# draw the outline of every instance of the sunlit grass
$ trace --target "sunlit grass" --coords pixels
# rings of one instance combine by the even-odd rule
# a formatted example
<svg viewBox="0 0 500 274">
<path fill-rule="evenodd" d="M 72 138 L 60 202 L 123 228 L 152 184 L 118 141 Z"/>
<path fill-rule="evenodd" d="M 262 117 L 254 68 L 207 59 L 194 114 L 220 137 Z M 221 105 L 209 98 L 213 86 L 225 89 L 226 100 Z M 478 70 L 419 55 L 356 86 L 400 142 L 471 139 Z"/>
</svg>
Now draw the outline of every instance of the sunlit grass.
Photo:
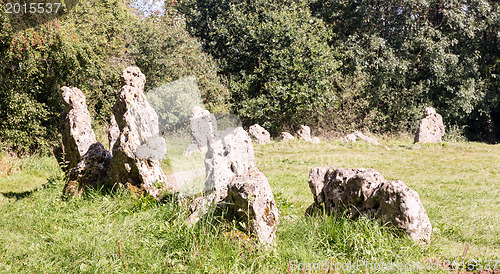
<svg viewBox="0 0 500 274">
<path fill-rule="evenodd" d="M 188 214 L 185 204 L 176 198 L 160 204 L 151 199 L 130 197 L 126 192 L 108 193 L 93 191 L 81 198 L 66 200 L 61 197 L 64 178 L 54 159 L 37 157 L 14 159 L 18 163 L 15 170 L 0 176 L 0 272 L 135 272 L 169 273 L 173 272 L 282 273 L 290 269 L 290 261 L 305 263 L 344 263 L 357 261 L 395 263 L 423 262 L 429 258 L 444 260 L 461 259 L 467 245 L 468 249 L 465 259 L 476 258 L 499 259 L 500 249 L 500 147 L 476 143 L 455 143 L 415 145 L 408 139 L 382 140 L 392 150 L 361 143 L 349 145 L 336 140 L 316 145 L 298 141 L 255 146 L 258 167 L 269 179 L 280 213 L 276 247 L 268 249 L 259 248 L 254 239 L 247 237 L 238 230 L 238 224 L 209 216 L 193 227 L 185 226 L 184 221 Z M 400 179 L 419 193 L 433 226 L 431 245 L 421 246 L 398 236 L 393 229 L 363 218 L 355 221 L 340 217 L 304 218 L 305 209 L 313 202 L 307 182 L 309 170 L 313 167 L 327 165 L 349 168 L 356 167 L 375 168 L 388 180 Z M 173 145 L 171 149 L 180 155 L 185 147 Z M 364 269 L 358 269 L 355 273 L 364 273 Z"/>
</svg>

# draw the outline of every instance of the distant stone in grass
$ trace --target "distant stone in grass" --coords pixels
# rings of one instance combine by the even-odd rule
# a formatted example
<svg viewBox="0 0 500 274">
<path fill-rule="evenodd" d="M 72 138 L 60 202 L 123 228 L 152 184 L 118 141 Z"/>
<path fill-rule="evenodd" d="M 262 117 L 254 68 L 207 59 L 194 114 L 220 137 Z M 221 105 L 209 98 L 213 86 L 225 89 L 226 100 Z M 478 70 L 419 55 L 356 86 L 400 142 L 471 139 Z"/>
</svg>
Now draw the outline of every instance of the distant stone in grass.
<svg viewBox="0 0 500 274">
<path fill-rule="evenodd" d="M 300 125 L 300 128 L 298 132 L 297 133 L 300 139 L 304 140 L 308 142 L 312 142 L 311 133 L 310 127 L 308 126 Z"/>
<path fill-rule="evenodd" d="M 124 83 L 113 109 L 114 114 L 120 133 L 112 150 L 113 156 L 107 173 L 109 181 L 126 186 L 130 191 L 142 194 L 148 194 L 155 198 L 159 198 L 161 192 L 170 193 L 178 190 L 174 182 L 168 181 L 160 165 L 159 161 L 165 157 L 166 149 L 165 140 L 159 135 L 158 116 L 154 109 L 150 106 L 143 92 L 145 77 L 137 67 L 129 67 L 124 70 L 122 74 L 122 79 Z"/>
<path fill-rule="evenodd" d="M 349 218 L 357 218 L 360 214 L 377 219 L 384 223 L 389 223 L 405 231 L 410 238 L 414 241 L 429 243 L 432 229 L 430 221 L 417 192 L 411 189 L 401 181 L 386 181 L 380 173 L 372 169 L 350 169 L 327 167 L 316 167 L 311 170 L 309 176 L 309 186 L 314 197 L 314 202 L 306 211 L 306 215 L 312 215 L 317 211 L 325 210 L 327 214 L 341 213 L 346 212 Z"/>
<path fill-rule="evenodd" d="M 361 132 L 360 131 L 356 131 L 352 133 L 347 135 L 348 136 L 344 137 L 343 141 L 349 143 L 353 143 L 357 141 L 358 140 L 362 140 L 369 143 L 376 145 L 381 145 L 378 141 L 365 135 Z"/>
<path fill-rule="evenodd" d="M 374 145 L 378 146 L 382 146 L 378 141 L 373 138 L 369 137 L 365 135 L 361 132 L 360 131 L 356 131 L 344 137 L 343 142 L 349 143 L 353 143 L 357 141 L 357 140 L 361 140 Z M 390 150 L 390 148 L 386 146 L 384 146 L 387 150 Z"/>
<path fill-rule="evenodd" d="M 61 114 L 61 127 L 63 155 L 63 162 L 67 162 L 67 166 L 63 165 L 63 169 L 67 171 L 76 166 L 88 150 L 91 145 L 96 142 L 95 134 L 91 126 L 91 119 L 90 114 L 87 108 L 85 97 L 82 91 L 74 87 L 72 88 L 64 86 L 60 89 L 62 90 L 63 104 L 64 110 Z"/>
<path fill-rule="evenodd" d="M 297 132 L 299 139 L 304 140 L 308 142 L 310 142 L 314 144 L 319 144 L 320 142 L 320 141 L 319 137 L 312 137 L 311 134 L 311 130 L 309 126 L 307 126 L 301 125 L 299 130 Z"/>
<path fill-rule="evenodd" d="M 293 135 L 287 132 L 281 132 L 281 137 L 282 141 L 294 140 L 296 138 Z"/>
<path fill-rule="evenodd" d="M 68 196 L 79 196 L 85 189 L 90 188 L 98 189 L 100 187 L 106 185 L 106 173 L 112 157 L 110 153 L 105 149 L 101 143 L 97 142 L 92 144 L 80 162 L 68 172 L 68 177 L 62 193 Z"/>
<path fill-rule="evenodd" d="M 253 124 L 255 125 L 250 126 L 248 131 L 250 135 L 257 143 L 262 144 L 266 144 L 271 142 L 270 135 L 270 134 L 266 129 L 261 126 L 257 124 Z"/>
<path fill-rule="evenodd" d="M 424 116 L 420 123 L 418 128 L 416 132 L 414 142 L 417 143 L 436 143 L 441 142 L 443 137 L 445 133 L 444 125 L 442 120 L 442 116 L 435 111 L 432 107 L 427 107 L 424 112 Z"/>
<path fill-rule="evenodd" d="M 186 222 L 192 224 L 196 223 L 201 217 L 207 213 L 211 205 L 227 210 L 227 216 L 232 216 L 249 225 L 248 229 L 259 238 L 260 242 L 265 245 L 273 245 L 275 241 L 276 226 L 279 215 L 276 203 L 267 179 L 256 167 L 252 142 L 247 132 L 240 127 L 217 131 L 208 142 L 208 151 L 205 158 L 206 176 L 205 189 L 207 196 L 197 198 L 190 206 L 191 214 Z"/>
<path fill-rule="evenodd" d="M 192 110 L 190 120 L 191 140 L 192 144 L 196 145 L 198 151 L 202 152 L 206 152 L 207 150 L 208 139 L 213 138 L 214 133 L 217 131 L 217 122 L 215 116 L 207 110 L 205 110 L 199 106 L 195 106 Z M 190 155 L 196 151 L 194 146 L 190 145 L 186 149 L 183 154 L 186 155 Z"/>
</svg>

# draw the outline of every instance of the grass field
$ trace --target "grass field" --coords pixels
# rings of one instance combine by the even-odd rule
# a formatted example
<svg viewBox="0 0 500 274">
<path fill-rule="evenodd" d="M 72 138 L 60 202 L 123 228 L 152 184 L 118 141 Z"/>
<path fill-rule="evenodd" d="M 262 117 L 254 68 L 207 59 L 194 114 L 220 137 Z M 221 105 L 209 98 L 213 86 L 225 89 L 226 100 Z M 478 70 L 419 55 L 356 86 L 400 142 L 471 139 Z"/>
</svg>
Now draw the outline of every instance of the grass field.
<svg viewBox="0 0 500 274">
<path fill-rule="evenodd" d="M 428 272 L 413 269 L 395 268 L 408 264 L 451 261 L 468 262 L 459 266 L 474 269 L 485 268 L 495 260 L 500 260 L 500 146 L 466 142 L 420 145 L 403 138 L 383 140 L 392 150 L 361 143 L 350 145 L 335 140 L 316 145 L 297 141 L 254 146 L 259 168 L 269 179 L 281 214 L 275 248 L 263 249 L 236 228 L 237 224 L 215 218 L 206 218 L 193 227 L 186 226 L 183 221 L 187 216 L 185 203 L 175 198 L 168 202 L 160 204 L 149 198 L 134 198 L 121 191 L 109 194 L 96 191 L 78 199 L 64 200 L 61 196 L 64 178 L 54 159 L 41 157 L 20 159 L 4 156 L 0 158 L 0 272 L 57 272 L 80 273 L 121 272 L 151 272 L 170 273 L 175 272 L 282 273 L 307 266 L 298 263 L 318 263 L 330 265 L 354 264 L 352 269 L 345 265 L 341 273 L 365 273 L 366 263 L 392 263 L 392 271 L 382 270 L 378 273 Z M 430 246 L 423 246 L 397 236 L 393 229 L 365 219 L 351 221 L 341 217 L 309 219 L 304 218 L 304 210 L 313 202 L 307 182 L 308 172 L 313 167 L 326 165 L 349 168 L 363 167 L 376 169 L 388 180 L 400 179 L 419 193 L 433 226 Z M 322 269 L 310 273 L 325 273 Z"/>
</svg>

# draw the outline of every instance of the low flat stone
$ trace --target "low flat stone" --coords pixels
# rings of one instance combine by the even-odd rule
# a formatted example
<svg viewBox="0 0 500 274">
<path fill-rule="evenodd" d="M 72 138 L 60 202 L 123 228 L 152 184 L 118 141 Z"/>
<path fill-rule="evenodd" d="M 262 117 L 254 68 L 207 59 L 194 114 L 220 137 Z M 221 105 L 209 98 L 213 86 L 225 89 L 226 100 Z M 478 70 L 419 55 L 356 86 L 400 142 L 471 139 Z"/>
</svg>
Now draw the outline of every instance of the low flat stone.
<svg viewBox="0 0 500 274">
<path fill-rule="evenodd" d="M 309 176 L 309 185 L 315 201 L 305 212 L 309 215 L 313 215 L 317 211 L 325 210 L 328 215 L 337 212 L 346 212 L 347 216 L 354 219 L 362 215 L 379 220 L 383 223 L 389 223 L 405 231 L 412 240 L 419 242 L 429 243 L 432 230 L 431 223 L 416 191 L 412 190 L 401 181 L 386 181 L 380 173 L 372 169 L 350 169 L 327 167 L 318 167 L 311 170 Z"/>
</svg>

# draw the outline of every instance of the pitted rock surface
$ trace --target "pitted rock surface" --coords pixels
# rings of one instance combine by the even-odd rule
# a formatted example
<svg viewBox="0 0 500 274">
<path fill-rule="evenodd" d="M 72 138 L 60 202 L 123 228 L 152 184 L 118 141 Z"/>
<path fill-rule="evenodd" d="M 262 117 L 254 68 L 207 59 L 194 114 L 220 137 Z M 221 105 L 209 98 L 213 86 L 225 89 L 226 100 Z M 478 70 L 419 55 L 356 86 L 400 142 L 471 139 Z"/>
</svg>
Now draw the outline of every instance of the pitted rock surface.
<svg viewBox="0 0 500 274">
<path fill-rule="evenodd" d="M 132 191 L 142 193 L 146 193 L 158 199 L 161 191 L 168 192 L 174 192 L 177 188 L 174 182 L 169 182 L 162 169 L 158 160 L 165 156 L 166 146 L 165 141 L 160 135 L 158 124 L 158 117 L 155 111 L 149 104 L 144 94 L 143 89 L 145 82 L 145 76 L 140 72 L 139 68 L 131 67 L 124 70 L 122 74 L 122 79 L 125 85 L 122 88 L 113 110 L 120 133 L 112 149 L 113 157 L 108 170 L 108 178 L 112 181 L 126 186 Z"/>
<path fill-rule="evenodd" d="M 258 144 L 266 144 L 271 142 L 270 135 L 270 134 L 266 129 L 261 126 L 257 124 L 253 124 L 255 125 L 250 126 L 248 131 L 250 135 L 253 139 L 255 139 Z"/>
<path fill-rule="evenodd" d="M 301 125 L 299 131 L 297 133 L 299 137 L 299 139 L 306 140 L 304 141 L 312 142 L 311 133 L 310 127 L 308 126 Z"/>
<path fill-rule="evenodd" d="M 429 243 L 432 230 L 431 223 L 416 191 L 412 190 L 401 181 L 386 181 L 380 173 L 372 169 L 348 169 L 328 167 L 319 167 L 311 169 L 309 177 L 309 185 L 315 201 L 307 210 L 307 214 L 312 215 L 315 211 L 325 209 L 327 214 L 338 212 L 346 212 L 350 218 L 357 218 L 361 213 L 369 218 L 373 217 L 385 223 L 390 223 L 405 231 L 410 238 L 415 241 Z"/>
<path fill-rule="evenodd" d="M 442 141 L 442 137 L 444 136 L 445 132 L 442 116 L 435 111 L 432 107 L 427 107 L 424 112 L 424 116 L 419 125 L 419 127 L 416 132 L 414 142 L 417 143 L 437 143 Z"/>
<path fill-rule="evenodd" d="M 247 132 L 243 128 L 239 127 L 216 132 L 213 138 L 208 141 L 208 151 L 205 159 L 206 175 L 205 190 L 209 195 L 198 198 L 191 206 L 192 215 L 185 221 L 191 224 L 197 222 L 201 216 L 207 213 L 210 205 L 214 205 L 228 210 L 230 214 L 250 224 L 250 232 L 254 233 L 263 245 L 274 245 L 277 222 L 279 214 L 271 188 L 266 177 L 256 167 L 252 142 Z"/>
<path fill-rule="evenodd" d="M 294 140 L 295 138 L 294 136 L 287 132 L 281 132 L 281 137 L 282 141 Z"/>
<path fill-rule="evenodd" d="M 76 166 L 88 150 L 90 146 L 96 142 L 95 134 L 91 126 L 91 119 L 90 114 L 87 108 L 85 97 L 81 90 L 64 86 L 61 88 L 64 106 L 64 110 L 61 114 L 61 129 L 63 148 L 63 158 L 67 165 L 65 170 L 69 170 Z"/>
<path fill-rule="evenodd" d="M 236 215 L 238 219 L 249 221 L 250 225 L 250 229 L 259 239 L 264 245 L 273 245 L 275 241 L 276 228 L 279 214 L 270 186 L 267 179 L 264 174 L 258 171 L 253 171 L 246 175 L 235 177 L 228 186 L 228 195 L 225 201 Z"/>
<path fill-rule="evenodd" d="M 72 196 L 79 196 L 85 189 L 90 188 L 98 189 L 101 186 L 106 186 L 106 173 L 112 157 L 110 153 L 105 149 L 101 143 L 97 142 L 92 144 L 80 162 L 68 172 L 68 177 L 63 192 L 65 195 Z M 110 188 L 112 185 L 108 185 Z"/>
</svg>

